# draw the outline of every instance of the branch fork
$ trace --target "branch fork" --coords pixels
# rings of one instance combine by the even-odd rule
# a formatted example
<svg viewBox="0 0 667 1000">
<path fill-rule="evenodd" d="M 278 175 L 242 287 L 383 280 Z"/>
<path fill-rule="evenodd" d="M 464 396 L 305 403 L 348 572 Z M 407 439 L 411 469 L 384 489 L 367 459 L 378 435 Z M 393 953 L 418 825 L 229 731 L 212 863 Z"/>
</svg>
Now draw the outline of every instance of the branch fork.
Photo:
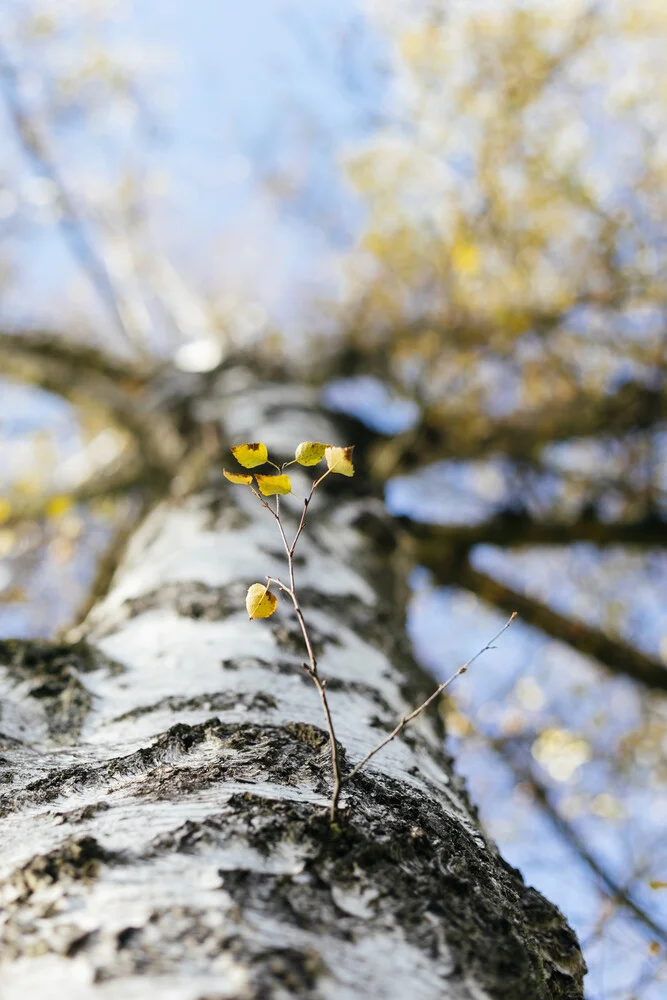
<svg viewBox="0 0 667 1000">
<path fill-rule="evenodd" d="M 246 603 L 250 619 L 268 617 L 275 611 L 277 600 L 269 590 L 272 583 L 291 600 L 301 631 L 307 657 L 300 665 L 317 689 L 325 717 L 331 754 L 332 790 L 328 813 L 332 825 L 338 821 L 340 813 L 340 797 L 343 789 L 373 757 L 398 736 L 408 724 L 420 715 L 460 676 L 485 652 L 494 648 L 494 643 L 509 627 L 516 617 L 516 611 L 492 639 L 450 677 L 442 683 L 415 709 L 402 717 L 391 733 L 368 752 L 346 775 L 342 776 L 334 723 L 327 695 L 327 679 L 321 677 L 307 625 L 299 600 L 295 577 L 294 554 L 304 529 L 309 506 L 315 490 L 332 472 L 352 477 L 354 470 L 351 460 L 352 447 L 343 448 L 314 442 L 303 442 L 297 447 L 293 461 L 278 465 L 269 461 L 266 446 L 260 442 L 235 446 L 232 452 L 241 465 L 248 468 L 269 464 L 276 470 L 276 474 L 265 475 L 255 474 L 256 488 L 251 474 L 223 472 L 231 483 L 248 486 L 253 494 L 276 521 L 286 554 L 289 580 L 288 585 L 276 577 L 266 576 L 266 586 L 255 584 L 250 587 Z M 290 477 L 284 473 L 294 462 L 308 466 L 317 464 L 322 458 L 326 458 L 328 469 L 312 483 L 309 493 L 304 499 L 299 523 L 293 540 L 289 543 L 280 512 L 280 496 L 292 493 Z M 276 497 L 275 508 L 264 498 L 272 495 Z"/>
</svg>

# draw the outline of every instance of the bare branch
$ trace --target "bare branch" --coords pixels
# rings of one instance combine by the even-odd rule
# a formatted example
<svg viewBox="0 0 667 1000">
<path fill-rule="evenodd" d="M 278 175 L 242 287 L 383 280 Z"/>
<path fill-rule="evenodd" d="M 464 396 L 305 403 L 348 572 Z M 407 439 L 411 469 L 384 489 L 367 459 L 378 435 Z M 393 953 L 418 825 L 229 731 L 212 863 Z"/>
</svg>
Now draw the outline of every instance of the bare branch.
<svg viewBox="0 0 667 1000">
<path fill-rule="evenodd" d="M 160 370 L 154 362 L 147 363 L 140 359 L 129 361 L 122 360 L 101 349 L 84 342 L 76 342 L 60 332 L 41 329 L 4 329 L 0 330 L 0 352 L 8 357 L 7 363 L 11 365 L 11 356 L 37 359 L 43 365 L 51 363 L 64 365 L 82 375 L 103 375 L 112 380 L 131 382 L 138 387 L 147 384 Z"/>
<path fill-rule="evenodd" d="M 105 411 L 111 422 L 126 430 L 134 439 L 141 454 L 144 472 L 163 480 L 172 472 L 183 453 L 183 442 L 165 405 L 153 406 L 151 391 L 158 383 L 157 376 L 161 370 L 140 366 L 126 366 L 102 352 L 68 342 L 47 334 L 14 335 L 0 332 L 0 370 L 6 375 L 62 396 L 76 406 Z"/>
<path fill-rule="evenodd" d="M 19 73 L 8 57 L 6 51 L 0 46 L 0 81 L 9 118 L 21 147 L 26 155 L 53 185 L 57 193 L 59 211 L 58 226 L 72 253 L 81 266 L 113 320 L 115 326 L 125 342 L 135 351 L 139 349 L 143 354 L 144 346 L 141 342 L 145 331 L 137 331 L 129 321 L 123 297 L 103 258 L 90 234 L 90 225 L 72 195 L 49 148 L 42 130 L 22 100 Z"/>
<path fill-rule="evenodd" d="M 418 426 L 376 446 L 372 460 L 372 470 L 380 479 L 399 471 L 403 472 L 444 459 L 469 459 L 499 453 L 511 458 L 534 458 L 547 444 L 595 435 L 619 435 L 652 427 L 667 418 L 667 396 L 662 389 L 655 389 L 639 383 L 629 383 L 611 395 L 586 396 L 581 393 L 570 402 L 544 406 L 537 410 L 524 410 L 503 421 L 482 413 L 453 415 L 448 409 L 435 406 L 425 412 Z"/>
<path fill-rule="evenodd" d="M 501 757 L 513 772 L 517 780 L 530 788 L 535 801 L 554 828 L 563 839 L 578 855 L 596 876 L 603 890 L 610 900 L 619 903 L 631 912 L 641 923 L 664 943 L 667 943 L 667 930 L 654 920 L 633 898 L 629 889 L 621 885 L 594 856 L 581 836 L 571 824 L 563 817 L 551 800 L 548 788 L 539 781 L 531 769 L 518 763 L 508 747 L 508 741 L 504 739 L 496 739 L 484 734 L 480 734 Z"/>
<path fill-rule="evenodd" d="M 473 524 L 435 525 L 418 523 L 406 518 L 399 519 L 410 536 L 410 546 L 416 560 L 422 564 L 425 557 L 450 559 L 453 549 L 459 553 L 479 544 L 499 545 L 507 548 L 538 545 L 567 545 L 579 542 L 589 542 L 598 546 L 618 545 L 667 548 L 667 522 L 656 516 L 649 516 L 634 522 L 603 522 L 595 518 L 578 520 L 573 522 L 552 522 L 536 520 L 525 514 L 503 513 L 489 520 Z"/>
<path fill-rule="evenodd" d="M 344 784 L 349 781 L 364 767 L 367 762 L 402 732 L 405 727 L 422 713 L 435 700 L 484 653 L 494 648 L 494 643 L 510 626 L 516 617 L 517 612 L 513 612 L 507 622 L 491 640 L 444 682 L 438 686 L 426 700 L 409 714 L 403 717 L 391 733 L 370 751 L 366 755 L 344 778 Z"/>
<path fill-rule="evenodd" d="M 109 498 L 125 494 L 134 487 L 140 487 L 147 484 L 144 476 L 136 460 L 129 459 L 120 466 L 94 475 L 79 486 L 70 490 L 65 489 L 59 493 L 37 496 L 16 496 L 9 493 L 6 498 L 9 505 L 10 513 L 2 522 L 3 527 L 26 521 L 35 521 L 48 516 L 50 503 L 63 496 L 72 503 L 86 503 L 96 499 Z"/>
</svg>

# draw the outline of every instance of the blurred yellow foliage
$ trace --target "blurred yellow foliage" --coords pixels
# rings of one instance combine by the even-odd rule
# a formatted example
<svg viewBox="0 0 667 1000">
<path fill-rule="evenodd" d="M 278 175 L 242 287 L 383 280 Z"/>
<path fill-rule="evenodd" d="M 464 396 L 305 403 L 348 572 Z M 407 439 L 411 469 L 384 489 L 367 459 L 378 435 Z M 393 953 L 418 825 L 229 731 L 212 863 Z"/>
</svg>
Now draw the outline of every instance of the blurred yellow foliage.
<svg viewBox="0 0 667 1000">
<path fill-rule="evenodd" d="M 71 497 L 64 495 L 55 495 L 48 500 L 45 509 L 46 518 L 54 519 L 58 519 L 62 517 L 70 511 L 73 505 Z"/>
</svg>

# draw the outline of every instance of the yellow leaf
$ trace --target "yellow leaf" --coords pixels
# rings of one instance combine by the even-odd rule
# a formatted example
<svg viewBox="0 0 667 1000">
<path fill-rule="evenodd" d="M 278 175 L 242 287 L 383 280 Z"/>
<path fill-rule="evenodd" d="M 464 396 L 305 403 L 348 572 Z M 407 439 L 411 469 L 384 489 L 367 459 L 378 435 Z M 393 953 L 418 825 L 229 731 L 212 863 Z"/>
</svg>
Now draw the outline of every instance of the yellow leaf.
<svg viewBox="0 0 667 1000">
<path fill-rule="evenodd" d="M 481 256 L 478 248 L 473 244 L 461 241 L 454 243 L 451 252 L 451 258 L 454 269 L 465 276 L 474 276 L 479 272 L 481 264 Z"/>
<path fill-rule="evenodd" d="M 72 508 L 72 499 L 63 495 L 56 495 L 49 499 L 46 505 L 45 509 L 46 517 L 56 519 L 65 515 Z"/>
<path fill-rule="evenodd" d="M 649 884 L 651 889 L 667 889 L 667 881 L 661 880 L 652 880 Z"/>
<path fill-rule="evenodd" d="M 245 443 L 231 448 L 232 453 L 241 466 L 247 468 L 252 468 L 266 463 L 268 456 L 268 452 L 265 444 L 260 441 L 255 443 Z"/>
<path fill-rule="evenodd" d="M 325 455 L 326 445 L 318 442 L 301 442 L 297 447 L 295 453 L 296 461 L 303 466 L 313 466 L 319 463 Z"/>
<path fill-rule="evenodd" d="M 10 502 L 5 498 L 0 497 L 0 523 L 5 521 L 11 516 L 12 508 Z"/>
<path fill-rule="evenodd" d="M 256 474 L 255 476 L 260 492 L 265 496 L 290 494 L 292 490 L 291 477 L 285 474 L 277 475 L 268 475 Z"/>
<path fill-rule="evenodd" d="M 354 467 L 351 460 L 353 448 L 354 446 L 341 447 L 333 446 L 328 446 L 325 450 L 325 456 L 328 468 L 330 472 L 339 474 L 350 477 L 354 476 Z"/>
<path fill-rule="evenodd" d="M 268 618 L 275 612 L 277 605 L 277 598 L 273 593 L 268 590 L 268 586 L 259 583 L 255 583 L 248 588 L 246 599 L 246 606 L 250 620 L 261 618 Z"/>
<path fill-rule="evenodd" d="M 223 469 L 223 476 L 232 483 L 242 485 L 252 485 L 252 476 L 248 474 L 235 473 L 231 473 Z"/>
</svg>

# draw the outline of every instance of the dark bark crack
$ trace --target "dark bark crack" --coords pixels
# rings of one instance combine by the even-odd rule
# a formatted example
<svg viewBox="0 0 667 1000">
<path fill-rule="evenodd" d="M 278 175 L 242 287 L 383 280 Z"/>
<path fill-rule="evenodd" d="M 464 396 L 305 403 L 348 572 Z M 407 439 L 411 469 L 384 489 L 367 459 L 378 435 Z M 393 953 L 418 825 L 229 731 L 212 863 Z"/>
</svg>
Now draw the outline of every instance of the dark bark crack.
<svg viewBox="0 0 667 1000">
<path fill-rule="evenodd" d="M 244 708 L 249 711 L 267 711 L 279 707 L 275 697 L 264 691 L 249 692 L 229 691 L 217 691 L 198 695 L 188 698 L 181 696 L 168 696 L 151 705 L 140 706 L 111 720 L 110 724 L 132 720 L 156 712 L 168 710 L 174 713 L 200 710 L 218 712 L 224 712 L 239 708 Z"/>
<path fill-rule="evenodd" d="M 39 701 L 44 711 L 50 738 L 61 743 L 74 742 L 92 705 L 92 695 L 79 676 L 103 668 L 110 674 L 120 673 L 124 669 L 121 665 L 101 655 L 99 651 L 93 650 L 84 642 L 69 645 L 37 640 L 19 640 L 9 639 L 0 641 L 0 664 L 15 683 L 25 683 L 29 685 L 27 695 Z"/>
</svg>

